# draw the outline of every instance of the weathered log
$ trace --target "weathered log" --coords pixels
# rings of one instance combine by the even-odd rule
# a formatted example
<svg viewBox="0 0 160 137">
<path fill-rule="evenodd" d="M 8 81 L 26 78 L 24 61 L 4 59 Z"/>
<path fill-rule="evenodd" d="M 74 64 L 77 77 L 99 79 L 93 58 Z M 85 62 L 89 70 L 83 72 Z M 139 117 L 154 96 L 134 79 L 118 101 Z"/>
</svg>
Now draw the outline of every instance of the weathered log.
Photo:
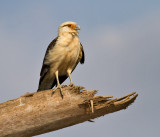
<svg viewBox="0 0 160 137">
<path fill-rule="evenodd" d="M 132 103 L 133 103 L 137 96 L 139 95 L 134 92 L 121 98 L 112 99 L 112 96 L 94 96 L 97 91 L 95 90 L 86 90 L 82 87 L 71 87 L 67 86 L 67 87 L 62 88 L 64 96 L 62 100 L 58 89 L 52 96 L 51 91 L 53 90 L 47 90 L 42 92 L 28 93 L 16 99 L 11 100 L 0 104 L 0 137 L 27 137 L 42 134 L 48 132 L 53 131 L 77 124 L 92 119 L 102 116 L 109 113 L 115 112 L 120 110 L 125 109 Z"/>
</svg>

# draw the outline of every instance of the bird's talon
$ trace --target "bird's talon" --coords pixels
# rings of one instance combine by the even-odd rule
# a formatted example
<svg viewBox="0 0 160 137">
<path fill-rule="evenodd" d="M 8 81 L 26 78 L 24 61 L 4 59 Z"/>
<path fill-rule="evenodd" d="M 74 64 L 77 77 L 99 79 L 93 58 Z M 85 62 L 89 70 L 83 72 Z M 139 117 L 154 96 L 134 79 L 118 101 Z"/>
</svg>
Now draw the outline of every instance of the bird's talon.
<svg viewBox="0 0 160 137">
<path fill-rule="evenodd" d="M 60 94 L 63 100 L 63 96 L 62 89 L 61 90 L 62 86 L 57 86 L 52 92 L 52 96 L 58 88 L 60 90 Z"/>
<path fill-rule="evenodd" d="M 61 87 L 59 87 L 60 93 L 60 94 L 63 100 L 63 95 Z"/>
<path fill-rule="evenodd" d="M 67 85 L 61 85 L 62 88 L 67 87 Z"/>
<path fill-rule="evenodd" d="M 52 91 L 52 96 L 55 92 L 56 91 Z"/>
<path fill-rule="evenodd" d="M 68 85 L 71 87 L 75 87 L 76 86 L 72 83 Z"/>
</svg>

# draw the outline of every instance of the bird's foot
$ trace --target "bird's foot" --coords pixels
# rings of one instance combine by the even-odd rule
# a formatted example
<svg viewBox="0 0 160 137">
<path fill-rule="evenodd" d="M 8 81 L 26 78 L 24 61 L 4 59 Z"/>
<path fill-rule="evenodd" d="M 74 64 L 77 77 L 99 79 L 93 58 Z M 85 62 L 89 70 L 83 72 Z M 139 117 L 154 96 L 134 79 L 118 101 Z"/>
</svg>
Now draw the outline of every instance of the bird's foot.
<svg viewBox="0 0 160 137">
<path fill-rule="evenodd" d="M 73 87 L 77 87 L 72 83 L 71 83 L 67 86 Z"/>
<path fill-rule="evenodd" d="M 72 83 L 71 83 L 67 86 L 69 86 L 72 88 L 80 90 L 85 88 L 80 86 L 75 85 Z"/>
<path fill-rule="evenodd" d="M 67 85 L 61 85 L 61 88 L 67 87 Z"/>
<path fill-rule="evenodd" d="M 53 88 L 52 95 L 53 95 L 58 88 L 60 90 L 60 94 L 63 100 L 63 95 L 62 90 L 63 86 L 59 85 L 57 85 L 57 86 L 54 90 Z"/>
</svg>

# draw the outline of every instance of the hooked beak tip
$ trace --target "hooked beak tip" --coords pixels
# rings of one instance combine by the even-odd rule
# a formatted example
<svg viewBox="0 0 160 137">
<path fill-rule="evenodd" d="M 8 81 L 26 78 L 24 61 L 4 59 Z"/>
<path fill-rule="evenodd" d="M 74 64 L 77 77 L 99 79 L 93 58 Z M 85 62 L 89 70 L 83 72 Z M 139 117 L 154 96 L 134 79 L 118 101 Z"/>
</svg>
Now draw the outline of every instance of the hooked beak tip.
<svg viewBox="0 0 160 137">
<path fill-rule="evenodd" d="M 75 28 L 75 30 L 80 30 L 80 26 L 77 25 Z"/>
</svg>

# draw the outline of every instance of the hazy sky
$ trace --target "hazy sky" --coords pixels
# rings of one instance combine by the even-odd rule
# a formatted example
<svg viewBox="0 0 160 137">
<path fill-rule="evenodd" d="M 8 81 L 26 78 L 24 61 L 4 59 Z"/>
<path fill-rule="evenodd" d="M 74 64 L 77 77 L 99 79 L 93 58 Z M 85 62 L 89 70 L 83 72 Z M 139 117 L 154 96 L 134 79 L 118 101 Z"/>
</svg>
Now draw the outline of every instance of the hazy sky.
<svg viewBox="0 0 160 137">
<path fill-rule="evenodd" d="M 78 65 L 72 75 L 73 82 L 77 85 L 85 86 L 88 89 L 94 89 L 99 90 L 98 95 L 112 95 L 115 97 L 120 97 L 129 93 L 136 91 L 139 95 L 136 101 L 128 109 L 104 116 L 95 120 L 95 124 L 87 122 L 53 132 L 37 136 L 38 137 L 98 137 L 160 137 L 160 109 L 159 105 L 160 87 L 160 0 L 136 0 L 132 1 L 126 0 L 78 0 L 80 1 L 72 0 L 16 0 L 12 1 L 6 0 L 0 0 L 0 61 L 1 65 L 0 70 L 0 103 L 20 96 L 28 92 L 33 92 L 37 90 L 40 70 L 47 45 L 57 36 L 57 28 L 63 21 L 75 21 L 81 26 L 80 35 L 80 39 L 85 51 L 86 57 L 86 61 L 84 65 Z M 69 83 L 68 79 L 65 84 Z"/>
</svg>

